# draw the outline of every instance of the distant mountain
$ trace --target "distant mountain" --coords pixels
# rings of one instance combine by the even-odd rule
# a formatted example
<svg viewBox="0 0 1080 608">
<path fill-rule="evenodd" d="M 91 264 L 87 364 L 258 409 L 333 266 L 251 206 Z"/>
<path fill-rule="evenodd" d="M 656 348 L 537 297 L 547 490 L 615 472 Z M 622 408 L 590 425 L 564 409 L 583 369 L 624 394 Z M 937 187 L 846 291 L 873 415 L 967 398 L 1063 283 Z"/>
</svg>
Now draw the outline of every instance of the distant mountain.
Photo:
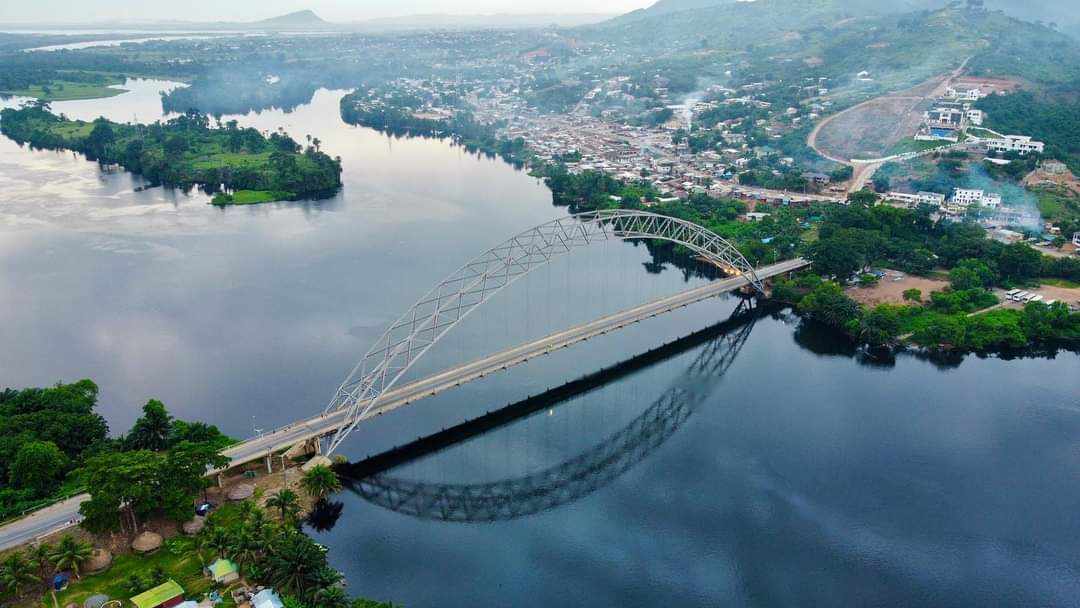
<svg viewBox="0 0 1080 608">
<path fill-rule="evenodd" d="M 435 30 L 458 29 L 521 29 L 553 26 L 558 27 L 573 27 L 598 23 L 609 19 L 614 15 L 584 13 L 582 14 L 502 14 L 480 15 L 453 15 L 441 14 L 413 15 L 398 17 L 378 18 L 352 23 L 351 27 L 367 30 Z"/>
<path fill-rule="evenodd" d="M 254 22 L 246 25 L 253 27 L 293 27 L 308 28 L 329 26 L 330 23 L 320 18 L 312 10 L 302 10 L 283 15 Z"/>
</svg>

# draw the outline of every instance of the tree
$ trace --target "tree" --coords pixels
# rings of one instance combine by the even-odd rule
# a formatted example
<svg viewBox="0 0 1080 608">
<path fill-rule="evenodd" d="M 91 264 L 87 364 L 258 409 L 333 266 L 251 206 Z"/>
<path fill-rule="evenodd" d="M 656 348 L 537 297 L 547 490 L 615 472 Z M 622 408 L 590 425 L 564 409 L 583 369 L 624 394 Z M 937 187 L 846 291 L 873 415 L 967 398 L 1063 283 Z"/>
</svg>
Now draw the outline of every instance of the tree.
<svg viewBox="0 0 1080 608">
<path fill-rule="evenodd" d="M 12 485 L 16 487 L 32 490 L 37 496 L 45 496 L 52 492 L 63 476 L 68 466 L 68 459 L 60 449 L 52 441 L 30 441 L 22 445 L 17 451 L 10 469 L 9 478 Z"/>
<path fill-rule="evenodd" d="M 998 266 L 1001 274 L 1004 278 L 1016 281 L 1025 281 L 1032 278 L 1037 277 L 1042 267 L 1042 254 L 1025 243 L 1014 243 L 1003 248 L 997 260 Z"/>
<path fill-rule="evenodd" d="M 297 494 L 288 488 L 284 488 L 268 498 L 266 506 L 270 508 L 279 509 L 282 522 L 288 522 L 293 520 L 299 512 L 299 498 Z"/>
<path fill-rule="evenodd" d="M 341 483 L 336 474 L 330 467 L 323 465 L 317 465 L 305 473 L 301 481 L 301 485 L 307 494 L 313 498 L 321 500 L 330 494 L 340 491 L 342 487 Z"/>
<path fill-rule="evenodd" d="M 902 295 L 904 300 L 912 302 L 921 303 L 922 301 L 922 293 L 920 289 L 915 288 L 911 288 L 904 291 Z"/>
<path fill-rule="evenodd" d="M 44 584 L 46 591 L 48 587 L 48 574 L 52 563 L 51 556 L 54 550 L 53 546 L 47 543 L 40 543 L 29 548 L 26 553 L 27 557 L 38 569 L 39 580 Z"/>
<path fill-rule="evenodd" d="M 325 553 L 307 536 L 296 532 L 290 532 L 278 543 L 267 561 L 269 578 L 275 587 L 305 600 L 318 588 L 324 579 L 324 572 L 328 567 Z"/>
<path fill-rule="evenodd" d="M 186 521 L 194 517 L 194 500 L 211 482 L 206 476 L 207 470 L 221 468 L 228 464 L 228 459 L 220 454 L 215 445 L 182 441 L 171 448 L 161 463 L 158 473 L 157 485 L 162 489 L 159 504 L 168 518 L 179 522 Z"/>
<path fill-rule="evenodd" d="M 859 340 L 871 346 L 878 347 L 890 344 L 901 332 L 901 319 L 899 307 L 887 305 L 879 305 L 862 315 L 859 321 L 859 327 L 858 336 Z"/>
<path fill-rule="evenodd" d="M 848 328 L 849 323 L 857 319 L 860 314 L 859 306 L 855 301 L 845 295 L 841 286 L 834 282 L 824 281 L 804 297 L 799 305 L 799 310 L 816 320 L 832 327 L 842 329 Z"/>
<path fill-rule="evenodd" d="M 109 121 L 103 118 L 99 118 L 94 121 L 93 126 L 87 141 L 87 145 L 94 158 L 99 158 L 104 155 L 107 147 L 114 142 L 116 138 L 115 133 Z"/>
<path fill-rule="evenodd" d="M 950 281 L 953 288 L 959 291 L 973 289 L 991 288 L 997 281 L 998 277 L 996 269 L 983 260 L 968 258 L 959 261 L 950 272 Z"/>
<path fill-rule="evenodd" d="M 136 420 L 126 439 L 126 443 L 129 450 L 140 450 L 163 451 L 168 447 L 170 433 L 173 423 L 172 417 L 167 411 L 163 403 L 155 399 L 151 399 L 143 406 L 143 416 Z"/>
<path fill-rule="evenodd" d="M 51 556 L 52 562 L 57 570 L 70 570 L 75 574 L 76 578 L 80 578 L 80 569 L 82 564 L 92 556 L 92 546 L 88 543 L 81 541 L 70 535 L 65 535 L 54 549 Z"/>
<path fill-rule="evenodd" d="M 314 595 L 314 604 L 316 608 L 349 608 L 350 602 L 349 598 L 343 589 L 338 586 L 330 586 L 318 590 Z"/>
<path fill-rule="evenodd" d="M 38 576 L 34 574 L 35 565 L 21 552 L 13 552 L 5 557 L 0 564 L 0 585 L 6 592 L 19 597 L 23 588 L 40 580 Z"/>
<path fill-rule="evenodd" d="M 113 531 L 124 526 L 121 514 L 126 516 L 133 530 L 137 525 L 138 520 L 153 513 L 161 505 L 161 489 L 160 485 L 163 456 L 146 450 L 127 452 L 112 452 L 88 459 L 83 469 L 91 498 L 80 505 L 80 512 L 84 517 L 83 526 L 93 532 Z"/>
</svg>

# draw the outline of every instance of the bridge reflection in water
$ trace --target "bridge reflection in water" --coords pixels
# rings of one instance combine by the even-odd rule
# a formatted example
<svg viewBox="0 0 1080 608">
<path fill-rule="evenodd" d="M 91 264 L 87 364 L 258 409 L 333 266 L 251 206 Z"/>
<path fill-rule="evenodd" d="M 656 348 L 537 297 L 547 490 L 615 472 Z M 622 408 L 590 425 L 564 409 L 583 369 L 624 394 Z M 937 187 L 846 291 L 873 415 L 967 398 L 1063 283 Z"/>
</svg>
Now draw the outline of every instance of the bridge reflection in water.
<svg viewBox="0 0 1080 608">
<path fill-rule="evenodd" d="M 699 406 L 710 396 L 738 355 L 761 313 L 744 300 L 728 320 L 553 390 L 351 465 L 345 475 L 346 488 L 369 502 L 392 511 L 423 519 L 465 523 L 505 521 L 532 515 L 571 503 L 601 488 L 640 463 L 673 436 Z M 690 365 L 651 405 L 624 427 L 591 448 L 558 465 L 523 476 L 482 483 L 432 483 L 395 477 L 392 473 L 410 463 L 426 459 L 521 420 L 697 347 L 702 348 Z"/>
</svg>

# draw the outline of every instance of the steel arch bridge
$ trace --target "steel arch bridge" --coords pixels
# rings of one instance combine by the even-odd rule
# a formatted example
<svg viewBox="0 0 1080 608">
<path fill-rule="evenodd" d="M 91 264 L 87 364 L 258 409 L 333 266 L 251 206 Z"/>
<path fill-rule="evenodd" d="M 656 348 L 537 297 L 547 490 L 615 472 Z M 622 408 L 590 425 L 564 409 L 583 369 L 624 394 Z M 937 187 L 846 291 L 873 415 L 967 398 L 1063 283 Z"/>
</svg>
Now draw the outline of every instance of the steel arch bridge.
<svg viewBox="0 0 1080 608">
<path fill-rule="evenodd" d="M 743 277 L 758 293 L 764 293 L 764 287 L 754 268 L 732 244 L 705 228 L 688 221 L 638 210 L 602 210 L 568 216 L 545 223 L 520 233 L 481 254 L 442 281 L 401 315 L 368 351 L 337 390 L 323 413 L 345 411 L 343 422 L 330 439 L 327 453 L 333 452 L 380 399 L 429 349 L 471 313 L 507 286 L 556 257 L 592 244 L 617 240 L 661 240 L 684 246 L 732 275 Z"/>
<path fill-rule="evenodd" d="M 504 521 L 540 513 L 575 501 L 605 486 L 644 460 L 675 434 L 699 406 L 705 401 L 738 356 L 757 320 L 756 312 L 748 311 L 749 320 L 735 331 L 717 337 L 707 344 L 681 376 L 659 397 L 634 420 L 590 449 L 559 465 L 522 477 L 487 483 L 467 484 L 427 483 L 378 474 L 347 484 L 348 488 L 366 501 L 392 511 L 420 519 L 467 523 Z"/>
</svg>

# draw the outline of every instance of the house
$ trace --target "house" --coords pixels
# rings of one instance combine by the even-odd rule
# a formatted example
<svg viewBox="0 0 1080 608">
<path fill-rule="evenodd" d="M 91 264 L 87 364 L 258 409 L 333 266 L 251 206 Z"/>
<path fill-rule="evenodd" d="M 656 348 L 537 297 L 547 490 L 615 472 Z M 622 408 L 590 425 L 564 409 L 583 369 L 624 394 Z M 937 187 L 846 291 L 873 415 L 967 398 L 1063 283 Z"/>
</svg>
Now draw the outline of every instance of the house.
<svg viewBox="0 0 1080 608">
<path fill-rule="evenodd" d="M 236 581 L 239 577 L 239 570 L 236 564 L 229 560 L 220 558 L 205 568 L 207 576 L 212 579 L 215 583 L 226 584 Z"/>
<path fill-rule="evenodd" d="M 946 98 L 953 99 L 960 101 L 968 101 L 972 102 L 977 101 L 985 96 L 980 88 L 976 87 L 970 88 L 966 88 L 948 87 L 945 94 Z"/>
<path fill-rule="evenodd" d="M 1002 199 L 1000 194 L 994 193 L 987 193 L 982 190 L 976 189 L 966 189 L 956 188 L 949 200 L 949 206 L 965 209 L 973 204 L 977 204 L 983 207 L 994 209 L 1001 205 Z"/>
<path fill-rule="evenodd" d="M 174 608 L 183 602 L 183 595 L 184 591 L 180 585 L 170 578 L 169 580 L 164 583 L 134 596 L 130 599 L 136 608 Z"/>
<path fill-rule="evenodd" d="M 1080 248 L 1080 232 L 1078 232 L 1073 235 L 1072 240 L 1073 245 L 1079 248 Z"/>
<path fill-rule="evenodd" d="M 1017 152 L 1023 155 L 1033 152 L 1040 154 L 1044 152 L 1045 146 L 1044 142 L 1037 141 L 1033 141 L 1031 137 L 1015 135 L 1007 135 L 1001 139 L 996 139 L 986 140 L 987 150 L 993 152 Z"/>
<path fill-rule="evenodd" d="M 968 109 L 965 113 L 965 117 L 968 123 L 977 126 L 981 126 L 985 119 L 985 115 L 982 110 L 974 109 Z"/>
<path fill-rule="evenodd" d="M 283 603 L 280 597 L 273 590 L 268 588 L 260 591 L 251 597 L 251 604 L 253 608 L 283 608 Z"/>
<path fill-rule="evenodd" d="M 826 185 L 830 183 L 831 177 L 826 174 L 815 172 L 805 172 L 801 176 L 808 181 L 818 185 Z"/>
<path fill-rule="evenodd" d="M 916 207 L 922 205 L 929 205 L 938 208 L 944 205 L 946 200 L 945 195 L 933 192 L 921 191 L 915 194 L 899 192 L 890 192 L 885 195 L 885 199 L 887 200 L 905 203 L 908 207 Z"/>
</svg>

